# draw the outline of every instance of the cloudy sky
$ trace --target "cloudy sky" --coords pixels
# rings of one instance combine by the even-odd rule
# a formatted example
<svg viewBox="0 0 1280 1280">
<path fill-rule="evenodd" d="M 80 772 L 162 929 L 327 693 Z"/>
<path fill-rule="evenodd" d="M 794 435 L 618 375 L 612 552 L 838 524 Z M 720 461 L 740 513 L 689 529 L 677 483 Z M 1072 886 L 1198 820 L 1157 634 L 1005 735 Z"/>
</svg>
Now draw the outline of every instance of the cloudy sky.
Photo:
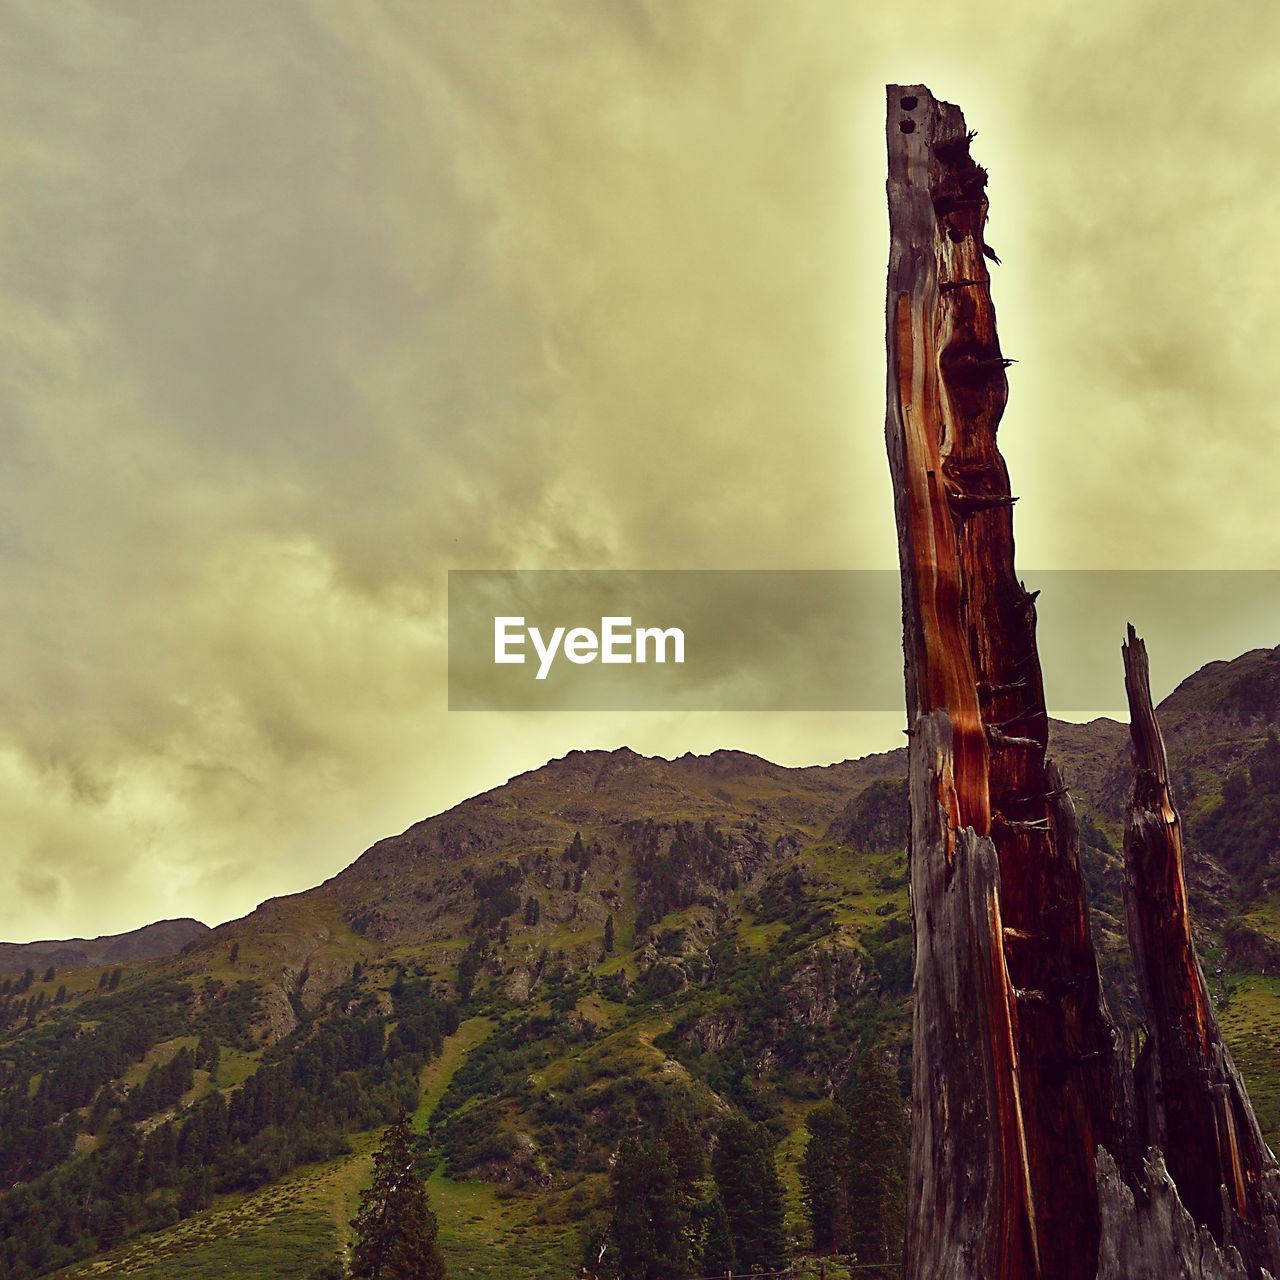
<svg viewBox="0 0 1280 1280">
<path fill-rule="evenodd" d="M 573 747 L 629 745 L 662 755 L 736 745 L 787 763 L 825 762 L 901 743 L 895 715 L 452 715 L 446 710 L 444 594 L 449 567 L 804 568 L 891 567 L 895 553 L 883 446 L 884 82 L 923 82 L 964 107 L 992 176 L 990 239 L 1004 258 L 995 293 L 1006 351 L 1018 358 L 1003 438 L 1016 486 L 1021 562 L 1042 568 L 1280 568 L 1270 367 L 1280 333 L 1276 257 L 1280 8 L 1266 0 L 1198 7 L 1121 0 L 917 7 L 822 0 L 219 0 L 0 0 L 0 827 L 5 849 L 0 938 L 97 934 L 187 913 L 215 923 L 332 874 L 376 838 Z"/>
</svg>

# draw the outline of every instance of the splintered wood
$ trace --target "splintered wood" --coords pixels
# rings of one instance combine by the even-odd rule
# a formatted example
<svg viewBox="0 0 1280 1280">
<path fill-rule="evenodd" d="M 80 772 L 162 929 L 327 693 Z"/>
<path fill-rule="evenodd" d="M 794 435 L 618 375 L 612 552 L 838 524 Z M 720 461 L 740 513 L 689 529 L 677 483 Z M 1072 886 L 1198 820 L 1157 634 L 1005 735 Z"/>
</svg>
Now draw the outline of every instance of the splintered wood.
<svg viewBox="0 0 1280 1280">
<path fill-rule="evenodd" d="M 1180 818 L 1171 795 L 1164 745 L 1152 705 L 1146 647 L 1130 625 L 1123 653 L 1134 759 L 1134 782 L 1125 824 L 1125 899 L 1128 934 L 1142 998 L 1150 1019 L 1150 1035 L 1135 1066 L 1142 1143 L 1160 1148 L 1186 1208 L 1220 1240 L 1230 1237 L 1236 1221 L 1258 1228 L 1267 1214 L 1263 1183 L 1271 1161 L 1242 1081 L 1221 1038 L 1192 939 L 1185 878 Z"/>
<path fill-rule="evenodd" d="M 1151 1104 L 1135 1103 L 1132 1071 L 1102 996 L 1079 859 L 1074 807 L 1046 750 L 1048 725 L 1036 639 L 1035 601 L 1015 576 L 1011 489 L 996 435 L 1009 390 L 990 289 L 986 173 L 972 158 L 964 115 L 921 86 L 889 86 L 887 123 L 891 246 L 887 293 L 888 401 L 886 436 L 894 493 L 901 565 L 912 816 L 911 889 L 916 934 L 912 1145 L 907 1238 L 907 1276 L 1087 1279 L 1109 1273 L 1120 1214 L 1138 1253 L 1173 1247 L 1178 1232 L 1156 1227 L 1150 1213 L 1163 1165 L 1145 1146 L 1162 1147 L 1179 1193 L 1171 1202 L 1214 1236 L 1189 1275 L 1234 1275 L 1216 1245 L 1241 1245 L 1249 1275 L 1280 1251 L 1280 1238 L 1265 1244 L 1263 1193 L 1272 1167 L 1244 1091 L 1216 1032 L 1186 925 L 1185 895 L 1169 898 L 1173 861 L 1181 885 L 1181 849 L 1151 850 L 1149 834 L 1129 861 L 1130 933 L 1162 977 L 1143 980 L 1158 1007 L 1139 1080 Z M 1215 1170 L 1192 1173 L 1190 1151 L 1211 1136 L 1223 1155 Z M 1219 1175 L 1227 1178 L 1229 1211 L 1211 1209 Z M 1171 904 L 1182 913 L 1179 929 L 1157 926 Z M 1142 1191 L 1130 1211 L 1123 1208 L 1123 1191 Z M 1210 1071 L 1197 1092 L 1186 1073 Z"/>
</svg>

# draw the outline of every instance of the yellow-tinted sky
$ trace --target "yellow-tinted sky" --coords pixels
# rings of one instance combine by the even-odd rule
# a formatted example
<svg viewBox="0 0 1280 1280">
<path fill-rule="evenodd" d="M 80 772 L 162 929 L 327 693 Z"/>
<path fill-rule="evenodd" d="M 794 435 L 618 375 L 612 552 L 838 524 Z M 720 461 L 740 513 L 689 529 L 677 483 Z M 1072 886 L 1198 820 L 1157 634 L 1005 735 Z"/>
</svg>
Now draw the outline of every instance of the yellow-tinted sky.
<svg viewBox="0 0 1280 1280">
<path fill-rule="evenodd" d="M 838 0 L 271 0 L 176 5 L 162 0 L 0 0 L 0 432 L 0 830 L 5 844 L 0 938 L 115 932 L 169 914 L 219 921 L 332 874 L 374 839 L 573 747 L 621 745 L 667 754 L 735 745 L 789 763 L 827 761 L 901 743 L 893 715 L 451 715 L 445 710 L 444 587 L 448 567 L 876 568 L 893 564 L 892 516 L 883 453 L 884 82 L 922 82 L 964 107 L 992 176 L 990 240 L 1005 259 L 994 286 L 1006 351 L 1018 358 L 1003 439 L 1016 483 L 1021 561 L 1030 567 L 1280 567 L 1270 374 L 1280 309 L 1272 231 L 1277 222 L 1280 8 L 1266 0 L 1219 6 L 1118 2 L 875 6 Z"/>
</svg>

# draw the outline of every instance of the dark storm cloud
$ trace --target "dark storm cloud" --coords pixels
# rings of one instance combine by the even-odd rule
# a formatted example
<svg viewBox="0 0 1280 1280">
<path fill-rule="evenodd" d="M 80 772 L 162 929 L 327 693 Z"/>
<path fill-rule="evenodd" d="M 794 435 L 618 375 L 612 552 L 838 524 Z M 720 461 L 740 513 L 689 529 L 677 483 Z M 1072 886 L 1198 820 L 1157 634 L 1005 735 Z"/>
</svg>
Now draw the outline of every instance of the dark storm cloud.
<svg viewBox="0 0 1280 1280">
<path fill-rule="evenodd" d="M 882 448 L 883 82 L 922 79 L 965 106 L 993 175 L 993 240 L 1007 259 L 995 295 L 1016 367 L 1005 439 L 1015 476 L 1025 564 L 1269 565 L 1276 559 L 1265 355 L 1280 328 L 1263 233 L 1275 216 L 1275 12 L 1262 3 L 1204 12 L 1141 4 L 935 12 L 927 24 L 845 3 L 339 3 L 335 0 L 193 5 L 0 1 L 7 38 L 1 51 L 0 416 L 7 465 L 0 477 L 0 807 L 12 876 L 0 936 L 94 933 L 176 913 L 218 919 L 330 874 L 373 838 L 572 746 L 630 744 L 670 754 L 731 744 L 797 763 L 898 744 L 896 723 L 834 716 L 449 717 L 444 708 L 444 571 L 450 567 L 827 567 L 891 565 L 895 551 Z"/>
</svg>

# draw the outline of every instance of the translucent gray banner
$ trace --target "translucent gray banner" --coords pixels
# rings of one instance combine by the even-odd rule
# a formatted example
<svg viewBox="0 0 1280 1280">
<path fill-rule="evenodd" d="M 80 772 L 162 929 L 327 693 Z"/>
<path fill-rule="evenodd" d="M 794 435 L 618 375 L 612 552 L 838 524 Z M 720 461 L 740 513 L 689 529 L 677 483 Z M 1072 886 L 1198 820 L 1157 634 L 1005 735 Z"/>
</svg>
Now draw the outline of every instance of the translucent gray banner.
<svg viewBox="0 0 1280 1280">
<path fill-rule="evenodd" d="M 451 710 L 776 711 L 892 711 L 903 707 L 899 574 L 892 570 L 768 571 L 464 571 L 449 574 L 449 705 Z M 1124 707 L 1119 645 L 1130 620 L 1150 644 L 1157 697 L 1204 664 L 1280 643 L 1280 571 L 1133 571 L 1026 571 L 1023 581 L 1039 595 L 1039 633 L 1049 708 L 1059 716 L 1103 712 Z"/>
</svg>

